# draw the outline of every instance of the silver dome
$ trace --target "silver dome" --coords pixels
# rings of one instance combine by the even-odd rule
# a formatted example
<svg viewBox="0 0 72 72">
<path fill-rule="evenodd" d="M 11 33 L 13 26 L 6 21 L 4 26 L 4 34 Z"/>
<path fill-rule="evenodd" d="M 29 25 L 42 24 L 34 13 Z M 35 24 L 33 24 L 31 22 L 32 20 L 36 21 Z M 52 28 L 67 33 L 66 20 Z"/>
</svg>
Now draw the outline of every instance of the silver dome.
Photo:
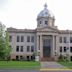
<svg viewBox="0 0 72 72">
<path fill-rule="evenodd" d="M 38 17 L 46 17 L 51 16 L 49 17 L 54 17 L 53 13 L 47 9 L 47 4 L 44 5 L 44 10 L 41 11 L 38 15 Z"/>
</svg>

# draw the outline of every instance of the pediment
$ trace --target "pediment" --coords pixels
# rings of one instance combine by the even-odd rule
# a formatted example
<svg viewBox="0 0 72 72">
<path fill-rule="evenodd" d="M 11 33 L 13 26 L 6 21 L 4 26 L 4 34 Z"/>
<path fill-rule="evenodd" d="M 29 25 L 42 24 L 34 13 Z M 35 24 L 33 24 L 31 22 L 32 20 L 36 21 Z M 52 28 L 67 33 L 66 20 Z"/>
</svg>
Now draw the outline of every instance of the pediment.
<svg viewBox="0 0 72 72">
<path fill-rule="evenodd" d="M 41 28 L 38 28 L 37 31 L 42 32 L 57 32 L 58 30 L 58 29 L 50 27 L 45 27 Z"/>
</svg>

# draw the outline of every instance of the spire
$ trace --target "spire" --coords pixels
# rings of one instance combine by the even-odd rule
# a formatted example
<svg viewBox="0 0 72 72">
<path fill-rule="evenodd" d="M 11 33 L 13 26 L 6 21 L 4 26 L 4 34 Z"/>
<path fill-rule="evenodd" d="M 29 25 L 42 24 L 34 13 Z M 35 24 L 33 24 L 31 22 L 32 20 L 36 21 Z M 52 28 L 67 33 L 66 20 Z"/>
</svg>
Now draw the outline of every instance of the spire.
<svg viewBox="0 0 72 72">
<path fill-rule="evenodd" d="M 47 3 L 45 3 L 44 8 L 47 9 L 48 5 L 47 7 Z"/>
</svg>

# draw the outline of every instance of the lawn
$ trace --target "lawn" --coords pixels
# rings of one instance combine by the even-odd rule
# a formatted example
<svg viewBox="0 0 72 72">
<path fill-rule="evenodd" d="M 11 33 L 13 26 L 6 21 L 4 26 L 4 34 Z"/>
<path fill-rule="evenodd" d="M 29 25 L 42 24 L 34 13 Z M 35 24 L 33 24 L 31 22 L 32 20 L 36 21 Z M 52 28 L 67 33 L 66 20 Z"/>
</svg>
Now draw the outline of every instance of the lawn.
<svg viewBox="0 0 72 72">
<path fill-rule="evenodd" d="M 72 62 L 57 62 L 64 66 L 68 68 L 72 69 Z"/>
<path fill-rule="evenodd" d="M 40 63 L 39 62 L 27 61 L 0 61 L 0 69 L 36 69 L 40 68 Z"/>
</svg>

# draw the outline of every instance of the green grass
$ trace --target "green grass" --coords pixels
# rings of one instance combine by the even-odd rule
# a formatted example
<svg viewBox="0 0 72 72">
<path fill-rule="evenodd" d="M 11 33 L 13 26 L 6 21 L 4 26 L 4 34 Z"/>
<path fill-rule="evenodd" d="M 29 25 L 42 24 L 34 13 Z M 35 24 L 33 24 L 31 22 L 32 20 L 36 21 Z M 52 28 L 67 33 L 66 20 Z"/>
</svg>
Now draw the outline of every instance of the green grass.
<svg viewBox="0 0 72 72">
<path fill-rule="evenodd" d="M 0 69 L 36 69 L 40 68 L 40 63 L 38 62 L 28 61 L 30 62 L 26 61 L 0 61 Z"/>
<path fill-rule="evenodd" d="M 72 62 L 57 62 L 64 66 L 68 68 L 72 69 Z"/>
</svg>

